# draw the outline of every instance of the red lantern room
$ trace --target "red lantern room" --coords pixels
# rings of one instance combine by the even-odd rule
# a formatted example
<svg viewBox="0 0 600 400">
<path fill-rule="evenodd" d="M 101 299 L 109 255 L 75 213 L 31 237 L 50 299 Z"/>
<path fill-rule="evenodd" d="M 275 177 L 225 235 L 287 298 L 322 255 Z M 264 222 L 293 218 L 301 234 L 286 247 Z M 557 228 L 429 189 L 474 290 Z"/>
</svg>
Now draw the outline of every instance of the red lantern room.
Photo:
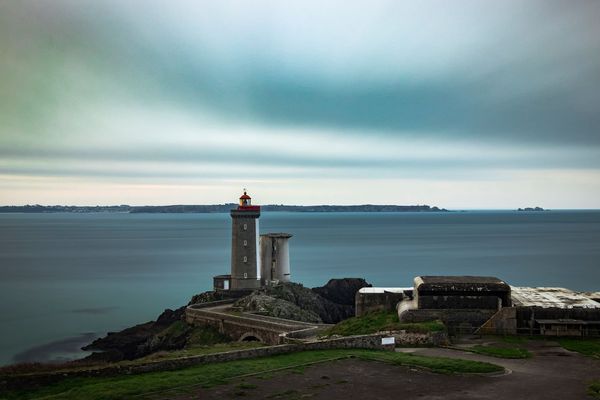
<svg viewBox="0 0 600 400">
<path fill-rule="evenodd" d="M 260 210 L 260 206 L 252 206 L 251 202 L 251 198 L 247 193 L 245 189 L 243 194 L 239 199 L 239 204 L 238 209 L 241 210 Z"/>
</svg>

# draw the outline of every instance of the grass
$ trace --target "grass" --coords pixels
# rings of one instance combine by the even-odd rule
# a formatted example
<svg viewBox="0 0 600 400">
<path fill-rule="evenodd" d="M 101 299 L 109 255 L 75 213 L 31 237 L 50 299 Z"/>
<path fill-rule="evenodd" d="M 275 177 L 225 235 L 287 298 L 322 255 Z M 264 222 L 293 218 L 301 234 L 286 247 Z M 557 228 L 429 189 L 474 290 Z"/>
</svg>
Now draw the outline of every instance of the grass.
<svg viewBox="0 0 600 400">
<path fill-rule="evenodd" d="M 159 351 L 144 357 L 133 360 L 125 360 L 111 363 L 96 361 L 79 360 L 56 363 L 21 363 L 0 367 L 0 374 L 22 374 L 57 371 L 69 371 L 85 369 L 101 368 L 110 365 L 124 366 L 141 364 L 149 361 L 207 354 L 257 347 L 263 345 L 256 342 L 248 342 L 242 343 L 232 342 L 231 338 L 220 333 L 216 328 L 208 326 L 200 327 L 191 327 L 182 321 L 176 321 L 156 335 L 157 340 L 169 340 L 169 338 L 178 338 L 189 335 L 186 348 L 181 350 Z"/>
<path fill-rule="evenodd" d="M 588 387 L 588 393 L 594 397 L 599 398 L 600 400 L 600 380 L 594 380 Z"/>
<path fill-rule="evenodd" d="M 556 340 L 562 347 L 568 350 L 578 352 L 584 355 L 596 358 L 600 358 L 600 339 L 594 338 L 588 338 L 584 339 L 580 338 L 560 338 Z"/>
<path fill-rule="evenodd" d="M 186 343 L 188 346 L 201 345 L 208 345 L 227 342 L 231 341 L 231 338 L 219 332 L 216 328 L 208 326 L 197 326 L 199 327 L 194 327 Z"/>
<path fill-rule="evenodd" d="M 398 365 L 425 368 L 438 373 L 486 373 L 503 371 L 502 367 L 487 363 L 466 360 L 426 357 L 409 354 L 383 351 L 354 349 L 328 350 L 300 352 L 260 358 L 200 365 L 180 370 L 101 378 L 78 378 L 68 379 L 49 386 L 29 391 L 14 391 L 6 393 L 0 398 L 8 400 L 42 398 L 46 400 L 63 399 L 107 400 L 150 397 L 156 398 L 156 392 L 175 390 L 179 392 L 188 392 L 195 387 L 209 387 L 225 383 L 234 378 L 249 373 L 267 373 L 272 370 L 297 366 L 304 364 L 351 356 L 369 360 L 380 361 Z"/>
<path fill-rule="evenodd" d="M 515 347 L 497 346 L 481 345 L 477 345 L 468 349 L 470 351 L 479 354 L 502 358 L 515 359 L 530 358 L 531 354 L 528 350 L 521 348 Z"/>
<path fill-rule="evenodd" d="M 381 311 L 369 313 L 363 316 L 350 318 L 339 323 L 325 331 L 325 335 L 330 336 L 334 335 L 347 336 L 355 335 L 370 334 L 381 331 L 393 331 L 404 330 L 411 332 L 425 333 L 445 330 L 443 323 L 439 321 L 434 321 L 418 323 L 400 323 L 396 312 L 391 312 Z"/>
<path fill-rule="evenodd" d="M 231 342 L 229 343 L 220 343 L 210 346 L 194 346 L 180 350 L 159 352 L 151 354 L 145 357 L 128 362 L 126 364 L 141 364 L 152 361 L 177 358 L 210 354 L 238 350 L 248 349 L 266 346 L 262 343 L 258 342 Z"/>
<path fill-rule="evenodd" d="M 241 389 L 254 389 L 258 388 L 258 386 L 254 384 L 248 383 L 242 383 L 236 386 L 238 387 L 236 388 Z"/>
<path fill-rule="evenodd" d="M 503 342 L 509 344 L 525 344 L 529 339 L 528 337 L 513 335 L 507 335 L 505 336 L 501 336 L 497 337 Z"/>
</svg>

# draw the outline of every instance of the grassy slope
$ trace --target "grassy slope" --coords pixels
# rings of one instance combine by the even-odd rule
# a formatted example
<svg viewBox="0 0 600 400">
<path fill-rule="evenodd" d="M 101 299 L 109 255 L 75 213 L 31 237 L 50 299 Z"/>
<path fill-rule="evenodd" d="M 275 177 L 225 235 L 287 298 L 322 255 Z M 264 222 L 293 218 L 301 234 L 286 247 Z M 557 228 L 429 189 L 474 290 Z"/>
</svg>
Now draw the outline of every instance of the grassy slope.
<svg viewBox="0 0 600 400">
<path fill-rule="evenodd" d="M 66 380 L 56 384 L 33 391 L 6 393 L 2 399 L 30 399 L 34 398 L 55 399 L 75 399 L 98 400 L 129 398 L 133 396 L 148 394 L 152 392 L 173 389 L 184 392 L 195 386 L 203 386 L 207 387 L 223 383 L 234 377 L 246 374 L 267 372 L 274 369 L 297 366 L 302 364 L 344 357 L 353 356 L 369 360 L 383 361 L 398 365 L 428 368 L 437 373 L 485 373 L 502 371 L 501 367 L 491 364 L 464 360 L 426 357 L 400 353 L 369 350 L 341 349 L 336 350 L 310 351 L 286 354 L 269 357 L 201 365 L 181 370 L 105 378 L 81 378 Z"/>
<path fill-rule="evenodd" d="M 479 354 L 502 358 L 518 359 L 531 357 L 531 353 L 525 349 L 516 347 L 500 346 L 477 345 L 469 349 L 472 352 Z"/>
<path fill-rule="evenodd" d="M 182 335 L 187 335 L 186 345 L 182 350 L 158 351 L 134 360 L 124 360 L 110 364 L 124 366 L 141 364 L 149 361 L 207 354 L 252 348 L 264 345 L 257 342 L 232 342 L 230 338 L 220 333 L 214 328 L 209 326 L 203 327 L 191 327 L 181 321 L 177 321 L 156 335 L 157 340 L 176 338 Z M 78 370 L 82 369 L 99 368 L 106 366 L 103 362 L 79 360 L 77 361 L 54 364 L 28 363 L 16 364 L 0 367 L 0 375 L 5 374 L 32 373 L 42 372 Z"/>
<path fill-rule="evenodd" d="M 592 338 L 587 339 L 575 338 L 560 338 L 556 341 L 564 348 L 571 351 L 575 351 L 590 357 L 600 358 L 600 339 Z"/>
<path fill-rule="evenodd" d="M 369 313 L 363 316 L 350 318 L 339 323 L 324 333 L 327 335 L 338 335 L 345 336 L 367 334 L 375 333 L 379 331 L 396 330 L 405 330 L 411 332 L 420 332 L 424 333 L 434 331 L 442 331 L 446 328 L 441 322 L 437 321 L 418 323 L 400 323 L 396 312 L 383 312 L 377 312 Z"/>
<path fill-rule="evenodd" d="M 528 350 L 522 347 L 526 343 L 529 338 L 521 336 L 514 336 L 509 335 L 505 336 L 489 336 L 490 340 L 495 338 L 496 343 L 491 345 L 477 345 L 466 350 L 474 353 L 496 357 L 501 358 L 518 359 L 525 358 L 529 358 L 533 355 Z"/>
<path fill-rule="evenodd" d="M 596 380 L 591 383 L 588 388 L 588 393 L 593 396 L 600 399 L 600 380 Z"/>
<path fill-rule="evenodd" d="M 181 350 L 157 352 L 136 360 L 120 364 L 126 365 L 135 364 L 142 364 L 146 362 L 151 361 L 170 359 L 193 356 L 218 353 L 238 350 L 242 350 L 266 346 L 262 343 L 253 341 L 254 342 L 241 342 L 221 343 L 209 346 L 201 346 L 199 345 L 186 348 Z"/>
<path fill-rule="evenodd" d="M 560 338 L 556 341 L 564 348 L 571 351 L 575 351 L 587 356 L 600 359 L 600 339 L 594 338 Z M 600 380 L 593 380 L 588 387 L 588 393 L 593 396 L 600 399 Z"/>
</svg>

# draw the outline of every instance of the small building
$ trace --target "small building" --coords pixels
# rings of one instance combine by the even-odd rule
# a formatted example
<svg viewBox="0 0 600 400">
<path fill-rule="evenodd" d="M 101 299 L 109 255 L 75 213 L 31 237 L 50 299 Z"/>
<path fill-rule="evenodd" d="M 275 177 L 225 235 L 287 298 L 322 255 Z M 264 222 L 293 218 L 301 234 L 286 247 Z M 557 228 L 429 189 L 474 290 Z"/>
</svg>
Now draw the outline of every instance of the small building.
<svg viewBox="0 0 600 400">
<path fill-rule="evenodd" d="M 488 309 L 497 310 L 511 305 L 511 288 L 507 283 L 495 277 L 473 276 L 419 276 L 414 279 L 414 295 L 418 309 Z"/>
<path fill-rule="evenodd" d="M 290 271 L 289 240 L 292 236 L 290 233 L 268 233 L 260 235 L 260 247 L 261 283 L 263 286 L 282 282 L 290 282 L 291 275 Z"/>
<path fill-rule="evenodd" d="M 511 287 L 506 282 L 494 277 L 466 276 L 419 276 L 414 279 L 414 289 L 406 288 L 362 288 L 356 294 L 356 315 L 360 316 L 369 311 L 397 309 L 400 322 L 421 322 L 435 320 L 441 320 L 447 327 L 450 334 L 517 334 L 555 336 L 600 336 L 600 304 L 598 293 L 582 293 L 563 288 L 527 287 Z"/>
<path fill-rule="evenodd" d="M 231 280 L 231 275 L 218 275 L 213 277 L 213 290 L 216 291 L 230 290 Z"/>
<path fill-rule="evenodd" d="M 539 334 L 545 336 L 600 336 L 600 321 L 590 321 L 571 319 L 536 319 L 535 322 L 539 327 Z"/>
<path fill-rule="evenodd" d="M 400 288 L 388 287 L 364 287 L 359 289 L 355 297 L 355 316 L 361 316 L 369 312 L 382 311 L 396 311 L 396 305 L 405 298 L 412 298 L 413 288 L 411 287 Z"/>
<path fill-rule="evenodd" d="M 511 287 L 503 281 L 494 277 L 472 276 L 419 276 L 414 279 L 414 285 L 413 298 L 404 300 L 398 304 L 398 311 L 399 319 L 404 322 L 421 322 L 431 320 L 440 320 L 444 322 L 451 334 L 472 333 L 503 307 L 509 307 L 511 303 Z"/>
<path fill-rule="evenodd" d="M 583 293 L 579 293 L 565 288 L 551 287 L 512 287 L 512 296 L 513 306 L 503 309 L 483 324 L 478 333 L 501 334 L 518 334 L 556 336 L 600 336 L 600 303 Z"/>
</svg>

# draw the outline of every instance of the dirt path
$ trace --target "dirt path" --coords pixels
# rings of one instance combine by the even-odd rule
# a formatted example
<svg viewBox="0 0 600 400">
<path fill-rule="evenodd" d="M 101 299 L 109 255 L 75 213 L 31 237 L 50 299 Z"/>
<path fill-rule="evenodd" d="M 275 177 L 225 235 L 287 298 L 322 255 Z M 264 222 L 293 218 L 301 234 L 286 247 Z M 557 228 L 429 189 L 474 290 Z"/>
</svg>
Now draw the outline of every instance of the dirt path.
<svg viewBox="0 0 600 400">
<path fill-rule="evenodd" d="M 417 399 L 422 400 L 447 399 L 451 400 L 524 399 L 562 400 L 591 399 L 586 393 L 587 384 L 592 378 L 600 379 L 600 361 L 585 357 L 545 342 L 528 344 L 529 349 L 533 354 L 533 358 L 515 360 L 495 358 L 457 350 L 434 348 L 402 349 L 402 351 L 422 355 L 469 359 L 496 363 L 510 370 L 509 374 L 498 376 L 444 375 L 409 368 L 390 365 L 379 362 L 349 359 L 313 365 L 300 372 L 287 371 L 278 373 L 266 379 L 248 378 L 209 389 L 200 389 L 189 395 L 160 398 L 193 399 L 336 399 Z"/>
</svg>

